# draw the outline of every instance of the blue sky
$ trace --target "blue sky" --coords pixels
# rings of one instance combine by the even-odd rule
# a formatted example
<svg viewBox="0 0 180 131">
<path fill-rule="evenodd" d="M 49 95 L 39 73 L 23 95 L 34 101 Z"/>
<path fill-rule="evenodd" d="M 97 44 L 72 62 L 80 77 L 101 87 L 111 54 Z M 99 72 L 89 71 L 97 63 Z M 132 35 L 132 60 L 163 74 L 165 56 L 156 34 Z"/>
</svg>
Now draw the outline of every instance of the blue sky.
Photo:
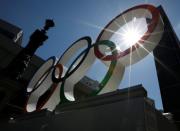
<svg viewBox="0 0 180 131">
<path fill-rule="evenodd" d="M 162 5 L 166 12 L 178 36 L 180 37 L 180 23 L 179 10 L 180 0 L 125 0 L 127 1 L 119 0 L 50 0 L 18 0 L 14 1 L 10 0 L 1 0 L 0 11 L 0 18 L 10 22 L 22 28 L 24 32 L 23 43 L 23 47 L 27 44 L 30 34 L 37 28 L 41 28 L 43 26 L 45 18 L 51 18 L 55 20 L 56 26 L 55 28 L 51 29 L 48 33 L 49 38 L 42 47 L 39 48 L 36 53 L 38 55 L 45 59 L 51 56 L 60 56 L 64 51 L 67 48 L 75 41 L 81 37 L 86 36 L 90 36 L 94 41 L 97 37 L 101 30 L 85 24 L 86 23 L 94 24 L 100 26 L 104 27 L 110 20 L 119 14 L 123 11 L 131 7 L 139 4 L 148 3 L 155 5 L 155 6 Z M 153 57 L 149 55 L 144 59 L 132 66 L 131 79 L 131 85 L 141 84 L 147 89 L 149 97 L 155 100 L 157 108 L 162 108 L 162 104 L 158 87 L 158 84 Z M 124 77 L 120 86 L 121 88 L 129 86 L 129 78 L 128 74 L 129 71 L 127 67 Z"/>
</svg>

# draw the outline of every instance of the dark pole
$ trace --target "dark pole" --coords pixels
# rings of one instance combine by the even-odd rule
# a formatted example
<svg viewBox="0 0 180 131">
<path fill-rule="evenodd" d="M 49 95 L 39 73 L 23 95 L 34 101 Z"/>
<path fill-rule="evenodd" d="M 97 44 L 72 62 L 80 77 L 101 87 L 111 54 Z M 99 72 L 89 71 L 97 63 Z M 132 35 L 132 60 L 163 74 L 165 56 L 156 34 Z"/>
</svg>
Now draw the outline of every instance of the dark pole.
<svg viewBox="0 0 180 131">
<path fill-rule="evenodd" d="M 54 24 L 53 20 L 47 19 L 43 28 L 44 29 L 38 30 L 40 29 L 35 30 L 30 37 L 30 39 L 26 47 L 20 51 L 16 57 L 10 62 L 8 66 L 4 69 L 2 74 L 5 76 L 10 77 L 12 79 L 18 80 L 21 79 L 22 75 L 28 66 L 31 59 L 37 49 L 42 45 L 43 45 L 43 42 L 48 39 L 48 35 L 47 37 L 46 32 L 50 29 L 48 28 L 54 27 L 55 24 Z"/>
</svg>

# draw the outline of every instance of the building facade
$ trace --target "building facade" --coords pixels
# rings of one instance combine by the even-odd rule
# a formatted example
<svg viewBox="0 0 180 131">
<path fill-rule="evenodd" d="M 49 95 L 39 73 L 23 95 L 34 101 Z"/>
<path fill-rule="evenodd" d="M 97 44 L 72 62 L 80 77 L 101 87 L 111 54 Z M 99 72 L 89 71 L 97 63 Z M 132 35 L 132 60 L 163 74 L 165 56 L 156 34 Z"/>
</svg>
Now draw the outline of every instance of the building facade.
<svg viewBox="0 0 180 131">
<path fill-rule="evenodd" d="M 76 100 L 84 99 L 85 98 L 89 96 L 93 91 L 97 91 L 99 88 L 99 82 L 92 79 L 86 76 L 82 78 L 79 82 L 75 84 L 74 89 L 74 93 Z"/>
<path fill-rule="evenodd" d="M 168 112 L 172 113 L 175 120 L 176 121 L 180 121 L 180 101 L 179 103 L 180 97 L 180 43 L 178 38 L 175 33 L 171 24 L 165 12 L 161 6 L 157 7 L 160 11 L 164 24 L 164 32 L 161 40 L 158 45 L 153 52 L 154 54 L 155 62 L 157 73 L 159 84 L 162 100 L 163 104 L 164 112 Z"/>
<path fill-rule="evenodd" d="M 23 32 L 20 28 L 1 19 L 0 20 L 0 34 L 1 42 L 4 42 L 1 40 L 5 40 L 5 42 L 6 44 L 6 40 L 8 42 L 16 43 L 15 44 L 21 45 L 22 42 Z"/>
<path fill-rule="evenodd" d="M 20 113 L 20 115 L 23 111 L 24 102 L 26 98 L 25 89 L 29 81 L 32 77 L 36 71 L 44 62 L 44 60 L 39 57 L 35 55 L 34 55 L 30 64 L 28 68 L 23 75 L 23 81 L 19 82 L 12 81 L 5 78 L 0 74 L 0 120 L 5 118 L 5 119 L 9 117 L 9 115 L 15 115 Z M 2 70 L 8 66 L 8 65 L 12 60 L 23 48 L 22 46 L 21 48 L 23 34 L 22 30 L 18 27 L 5 21 L 0 19 L 0 70 Z"/>
</svg>

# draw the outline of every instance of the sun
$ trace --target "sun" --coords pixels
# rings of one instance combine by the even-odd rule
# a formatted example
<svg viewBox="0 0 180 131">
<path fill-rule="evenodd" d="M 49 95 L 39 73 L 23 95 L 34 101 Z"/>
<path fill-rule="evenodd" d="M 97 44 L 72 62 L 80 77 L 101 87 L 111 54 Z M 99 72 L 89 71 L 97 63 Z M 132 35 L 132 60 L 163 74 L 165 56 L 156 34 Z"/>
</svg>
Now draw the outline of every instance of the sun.
<svg viewBox="0 0 180 131">
<path fill-rule="evenodd" d="M 123 26 L 117 31 L 114 33 L 116 34 L 111 37 L 111 41 L 113 41 L 116 45 L 117 46 L 116 49 L 122 52 L 136 44 L 143 36 L 147 30 L 147 24 L 146 19 L 142 18 L 133 18 L 132 21 L 131 21 L 127 23 Z"/>
<path fill-rule="evenodd" d="M 142 36 L 142 34 L 138 31 L 137 31 L 135 27 L 134 27 L 127 29 L 124 33 L 123 35 L 122 33 L 122 36 L 125 44 L 126 42 L 127 46 L 131 46 L 138 42 Z"/>
</svg>

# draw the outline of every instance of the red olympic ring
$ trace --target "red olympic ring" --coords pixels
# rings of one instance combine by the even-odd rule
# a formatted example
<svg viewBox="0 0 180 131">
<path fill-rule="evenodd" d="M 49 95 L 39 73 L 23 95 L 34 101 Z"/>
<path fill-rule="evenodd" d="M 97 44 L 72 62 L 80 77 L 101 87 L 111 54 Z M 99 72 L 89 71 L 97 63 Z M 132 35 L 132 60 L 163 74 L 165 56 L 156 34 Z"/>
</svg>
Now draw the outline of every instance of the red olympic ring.
<svg viewBox="0 0 180 131">
<path fill-rule="evenodd" d="M 54 81 L 49 88 L 43 95 L 39 97 L 37 102 L 36 109 L 38 111 L 40 111 L 42 108 L 47 102 L 51 97 L 58 86 L 58 83 L 54 83 Z M 36 88 L 33 89 L 30 94 L 31 95 L 37 90 L 43 81 L 45 81 L 48 76 L 52 70 L 54 68 L 51 68 L 46 71 L 45 72 L 42 76 L 40 76 L 39 80 L 43 79 L 42 80 L 41 83 L 37 85 L 36 83 L 35 86 Z M 59 72 L 58 77 L 61 77 L 63 72 L 63 68 L 61 64 L 58 64 L 53 67 L 58 68 Z M 29 105 L 27 104 L 30 98 L 31 97 L 29 97 L 26 102 L 25 112 L 26 111 L 28 112 L 27 106 Z M 45 98 L 42 100 L 41 99 L 44 94 L 46 94 Z M 47 61 L 53 58 L 51 56 Z M 44 77 L 45 76 L 47 77 Z"/>
<path fill-rule="evenodd" d="M 105 60 L 103 61 L 108 61 L 115 60 L 119 59 L 127 55 L 131 52 L 132 52 L 138 48 L 139 48 L 139 44 L 137 43 L 144 44 L 144 40 L 147 40 L 149 37 L 151 33 L 152 33 L 156 26 L 160 17 L 160 14 L 157 8 L 151 5 L 138 5 L 140 6 L 136 6 L 129 9 L 125 11 L 110 21 L 101 32 L 96 41 L 100 41 L 102 36 L 106 31 L 111 24 L 118 18 L 122 16 L 128 12 L 133 10 L 140 9 L 146 9 L 150 11 L 152 15 L 152 19 L 150 23 L 149 25 L 148 23 L 148 29 L 144 36 L 142 36 L 140 40 L 131 47 L 122 52 L 120 52 L 116 55 L 106 55 L 104 54 L 100 51 L 98 46 L 94 48 L 95 55 L 100 59 Z"/>
<path fill-rule="evenodd" d="M 39 112 L 42 108 L 47 102 L 53 94 L 56 89 L 58 86 L 58 84 L 54 82 L 50 88 L 49 89 L 49 90 L 47 90 L 44 94 L 49 91 L 50 90 L 50 91 L 46 97 L 44 101 L 43 99 L 42 103 L 40 102 L 39 102 L 41 98 L 41 96 L 39 99 L 37 103 L 37 107 L 36 105 L 37 110 L 39 110 Z M 57 64 L 57 66 L 56 64 L 54 68 L 58 69 L 56 68 L 58 68 L 59 72 L 58 77 L 61 77 L 63 72 L 63 66 L 61 64 Z"/>
</svg>

